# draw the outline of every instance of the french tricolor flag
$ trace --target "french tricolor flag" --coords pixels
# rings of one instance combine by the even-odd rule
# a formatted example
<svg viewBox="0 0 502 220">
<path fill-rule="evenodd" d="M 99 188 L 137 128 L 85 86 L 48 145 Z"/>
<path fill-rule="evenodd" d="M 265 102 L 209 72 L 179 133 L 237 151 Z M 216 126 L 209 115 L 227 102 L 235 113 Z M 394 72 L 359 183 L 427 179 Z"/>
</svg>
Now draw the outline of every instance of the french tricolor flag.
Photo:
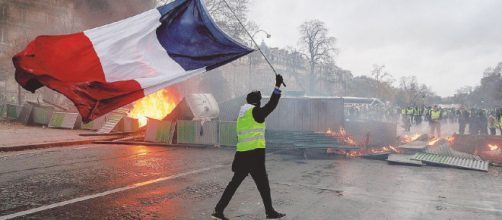
<svg viewBox="0 0 502 220">
<path fill-rule="evenodd" d="M 147 95 L 193 76 L 226 64 L 253 51 L 249 48 L 236 42 L 219 29 L 207 12 L 201 0 L 178 0 L 169 4 L 117 22 L 78 33 L 56 36 L 39 36 L 24 49 L 13 57 L 13 62 L 16 69 L 16 80 L 24 88 L 33 92 L 44 85 L 65 95 L 76 105 L 85 123 L 92 120 L 115 109 L 130 103 Z"/>
</svg>

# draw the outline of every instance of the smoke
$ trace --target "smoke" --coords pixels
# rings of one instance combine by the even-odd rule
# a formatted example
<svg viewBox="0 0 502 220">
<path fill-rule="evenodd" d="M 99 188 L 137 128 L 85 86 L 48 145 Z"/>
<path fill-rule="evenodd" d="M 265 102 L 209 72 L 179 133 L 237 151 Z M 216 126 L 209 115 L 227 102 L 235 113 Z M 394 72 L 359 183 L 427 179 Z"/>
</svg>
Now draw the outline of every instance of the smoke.
<svg viewBox="0 0 502 220">
<path fill-rule="evenodd" d="M 74 3 L 75 16 L 79 19 L 82 28 L 87 29 L 100 26 L 126 18 L 137 14 L 153 8 L 157 5 L 155 0 L 123 0 L 119 1 L 115 0 L 87 0 L 85 1 L 75 0 Z"/>
</svg>

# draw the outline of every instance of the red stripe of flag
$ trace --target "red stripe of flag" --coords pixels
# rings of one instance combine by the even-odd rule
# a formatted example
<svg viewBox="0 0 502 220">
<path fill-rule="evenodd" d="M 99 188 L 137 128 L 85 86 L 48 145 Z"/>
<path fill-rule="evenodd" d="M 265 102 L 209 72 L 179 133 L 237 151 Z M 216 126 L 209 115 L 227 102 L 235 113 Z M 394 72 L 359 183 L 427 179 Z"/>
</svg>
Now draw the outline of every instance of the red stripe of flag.
<svg viewBox="0 0 502 220">
<path fill-rule="evenodd" d="M 92 120 L 115 109 L 119 106 L 125 105 L 144 96 L 143 90 L 137 82 L 133 80 L 128 80 L 109 83 L 105 82 L 105 76 L 101 64 L 90 40 L 82 32 L 74 34 L 58 36 L 42 36 L 38 37 L 33 41 L 22 51 L 13 57 L 13 62 L 16 69 L 16 80 L 22 87 L 32 92 L 44 85 L 63 94 L 75 103 L 85 123 Z"/>
</svg>

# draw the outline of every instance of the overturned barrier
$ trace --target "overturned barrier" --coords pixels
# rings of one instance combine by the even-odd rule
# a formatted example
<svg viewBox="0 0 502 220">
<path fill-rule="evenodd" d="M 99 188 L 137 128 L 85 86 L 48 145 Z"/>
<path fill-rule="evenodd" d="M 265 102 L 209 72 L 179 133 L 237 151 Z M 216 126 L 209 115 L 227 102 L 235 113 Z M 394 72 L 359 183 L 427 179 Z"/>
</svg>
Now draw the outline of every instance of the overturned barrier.
<svg viewBox="0 0 502 220">
<path fill-rule="evenodd" d="M 148 121 L 146 129 L 145 136 L 144 140 L 150 142 L 162 143 L 167 144 L 172 144 L 173 140 L 176 123 L 174 123 L 170 121 L 163 121 L 149 118 Z"/>
<path fill-rule="evenodd" d="M 32 111 L 34 106 L 30 103 L 25 103 L 22 107 L 18 117 L 17 120 L 22 123 L 24 124 L 28 124 L 30 121 Z"/>
<path fill-rule="evenodd" d="M 76 113 L 58 112 L 54 112 L 49 122 L 48 127 L 53 128 L 61 128 L 72 129 L 79 128 L 81 120 L 80 114 Z"/>
<path fill-rule="evenodd" d="M 6 104 L 6 115 L 8 119 L 16 119 L 18 118 L 22 108 L 22 106 L 18 105 L 10 104 Z"/>
<path fill-rule="evenodd" d="M 52 116 L 53 112 L 54 114 L 54 109 L 50 107 L 42 106 L 34 106 L 32 112 L 32 118 L 31 118 L 33 123 L 39 125 L 48 125 Z"/>
<path fill-rule="evenodd" d="M 85 124 L 82 124 L 81 129 L 90 130 L 94 130 L 96 131 L 104 126 L 106 118 L 104 117 L 106 116 L 102 116 L 98 118 Z"/>
<path fill-rule="evenodd" d="M 124 117 L 121 122 L 120 125 L 120 130 L 124 132 L 135 132 L 139 130 L 139 123 L 138 119 L 128 117 Z"/>
</svg>

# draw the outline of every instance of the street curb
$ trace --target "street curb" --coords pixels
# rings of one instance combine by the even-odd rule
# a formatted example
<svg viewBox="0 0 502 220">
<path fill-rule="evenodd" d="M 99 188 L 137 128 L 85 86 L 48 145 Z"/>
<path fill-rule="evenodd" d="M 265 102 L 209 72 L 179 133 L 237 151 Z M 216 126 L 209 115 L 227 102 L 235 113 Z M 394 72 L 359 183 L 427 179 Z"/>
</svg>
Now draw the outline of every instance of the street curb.
<svg viewBox="0 0 502 220">
<path fill-rule="evenodd" d="M 18 151 L 29 150 L 46 148 L 59 147 L 77 145 L 87 144 L 91 144 L 97 141 L 109 141 L 121 137 L 119 136 L 113 136 L 115 137 L 110 137 L 85 140 L 71 141 L 59 142 L 43 143 L 39 144 L 17 145 L 4 147 L 0 147 L 0 152 L 7 152 Z"/>
</svg>

